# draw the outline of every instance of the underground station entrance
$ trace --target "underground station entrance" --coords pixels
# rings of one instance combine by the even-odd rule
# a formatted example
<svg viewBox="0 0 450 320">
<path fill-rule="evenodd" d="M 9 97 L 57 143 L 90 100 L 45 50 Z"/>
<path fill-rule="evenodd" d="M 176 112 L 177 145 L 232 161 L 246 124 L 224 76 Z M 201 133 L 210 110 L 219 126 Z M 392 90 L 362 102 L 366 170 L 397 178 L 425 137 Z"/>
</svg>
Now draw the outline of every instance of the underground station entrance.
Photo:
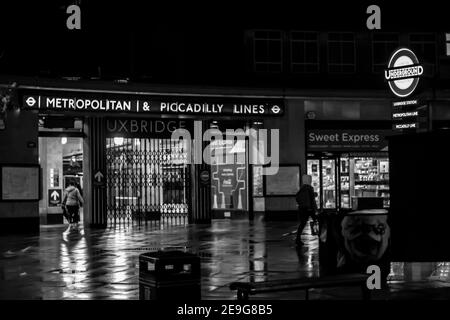
<svg viewBox="0 0 450 320">
<path fill-rule="evenodd" d="M 151 224 L 158 225 L 185 225 L 190 223 L 192 198 L 191 187 L 191 176 L 193 169 L 189 158 L 188 145 L 192 141 L 184 140 L 172 140 L 171 135 L 174 130 L 187 127 L 192 121 L 175 119 L 127 118 L 93 118 L 89 120 L 90 130 L 88 139 L 91 145 L 91 169 L 93 197 L 93 219 L 98 219 L 98 223 L 110 226 Z M 104 213 L 99 217 L 98 212 Z"/>
<path fill-rule="evenodd" d="M 45 224 L 56 224 L 65 223 L 62 212 L 62 203 L 69 180 L 74 180 L 83 195 L 82 219 L 85 224 L 94 227 L 149 224 L 185 225 L 192 223 L 208 223 L 215 218 L 248 218 L 253 210 L 254 197 L 263 196 L 254 190 L 262 189 L 263 179 L 258 168 L 251 168 L 249 161 L 248 136 L 251 128 L 261 128 L 265 116 L 278 117 L 283 115 L 283 101 L 277 98 L 221 97 L 172 97 L 117 93 L 98 91 L 90 92 L 32 89 L 26 89 L 19 94 L 25 109 L 29 109 L 43 120 L 39 129 L 40 147 L 41 186 L 42 193 L 41 200 L 41 221 Z M 204 140 L 204 133 L 215 129 L 220 137 L 218 141 Z M 181 128 L 189 136 L 181 139 L 172 139 L 172 132 Z M 208 146 L 211 152 L 206 162 L 203 151 Z M 77 148 L 70 147 L 76 139 Z M 197 155 L 196 149 L 201 149 L 201 155 Z"/>
<path fill-rule="evenodd" d="M 108 223 L 151 222 L 159 222 L 172 225 L 183 225 L 188 223 L 189 202 L 189 176 L 190 172 L 188 163 L 186 141 L 174 141 L 169 138 L 139 138 L 107 137 L 106 142 L 106 179 L 107 217 Z"/>
</svg>

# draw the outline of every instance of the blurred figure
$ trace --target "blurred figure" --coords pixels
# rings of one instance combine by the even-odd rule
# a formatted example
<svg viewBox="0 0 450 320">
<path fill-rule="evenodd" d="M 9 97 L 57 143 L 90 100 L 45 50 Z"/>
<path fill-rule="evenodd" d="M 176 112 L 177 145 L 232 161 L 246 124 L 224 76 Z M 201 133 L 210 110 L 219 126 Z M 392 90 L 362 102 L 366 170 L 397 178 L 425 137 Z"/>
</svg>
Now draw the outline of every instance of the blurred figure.
<svg viewBox="0 0 450 320">
<path fill-rule="evenodd" d="M 300 189 L 296 195 L 296 201 L 298 205 L 300 223 L 298 227 L 296 238 L 296 242 L 297 246 L 302 246 L 301 235 L 310 217 L 314 220 L 316 220 L 317 205 L 315 199 L 315 193 L 313 187 L 311 186 L 312 180 L 312 176 L 308 175 L 303 175 L 302 180 L 303 183 Z"/>
<path fill-rule="evenodd" d="M 69 185 L 66 189 L 62 205 L 64 206 L 68 213 L 69 217 L 70 228 L 78 228 L 78 224 L 80 220 L 79 211 L 80 207 L 82 207 L 84 202 L 79 190 L 76 186 L 76 182 L 70 179 Z"/>
</svg>

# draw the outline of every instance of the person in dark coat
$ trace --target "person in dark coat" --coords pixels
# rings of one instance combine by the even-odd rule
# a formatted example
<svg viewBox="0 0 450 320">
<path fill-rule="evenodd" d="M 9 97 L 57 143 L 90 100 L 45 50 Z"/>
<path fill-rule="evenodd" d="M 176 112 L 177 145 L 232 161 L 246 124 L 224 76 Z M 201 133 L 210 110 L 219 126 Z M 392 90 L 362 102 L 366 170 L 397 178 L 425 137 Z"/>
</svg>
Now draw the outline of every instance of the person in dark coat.
<svg viewBox="0 0 450 320">
<path fill-rule="evenodd" d="M 315 193 L 313 188 L 311 185 L 312 181 L 312 177 L 309 175 L 304 175 L 302 178 L 303 183 L 300 189 L 296 195 L 296 199 L 298 206 L 299 215 L 300 223 L 298 227 L 296 238 L 296 243 L 298 246 L 302 246 L 301 235 L 308 221 L 309 217 L 315 220 L 316 219 L 317 205 L 315 198 Z"/>
</svg>

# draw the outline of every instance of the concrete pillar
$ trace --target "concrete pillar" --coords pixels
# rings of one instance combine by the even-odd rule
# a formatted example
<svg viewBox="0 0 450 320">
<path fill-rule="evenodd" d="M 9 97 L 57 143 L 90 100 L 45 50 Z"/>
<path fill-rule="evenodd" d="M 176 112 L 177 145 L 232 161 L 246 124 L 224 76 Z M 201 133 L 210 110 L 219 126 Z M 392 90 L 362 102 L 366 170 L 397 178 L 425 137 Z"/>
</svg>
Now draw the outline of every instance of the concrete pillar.
<svg viewBox="0 0 450 320">
<path fill-rule="evenodd" d="M 305 126 L 304 115 L 304 100 L 293 99 L 291 100 L 286 100 L 286 107 L 285 114 L 281 117 L 276 117 L 264 119 L 264 128 L 269 130 L 278 129 L 280 139 L 279 143 L 280 165 L 300 165 L 301 169 L 300 175 L 306 172 Z M 277 197 L 275 196 L 265 197 L 265 219 L 297 219 L 297 206 L 294 195 L 291 197 Z"/>
<path fill-rule="evenodd" d="M 87 118 L 86 121 L 85 131 L 88 136 L 84 145 L 84 181 L 86 190 L 85 195 L 85 206 L 84 215 L 85 223 L 93 227 L 106 227 L 107 223 L 107 211 L 106 184 L 100 185 L 94 183 L 94 175 L 99 171 L 104 175 L 104 181 L 106 181 L 106 158 L 105 151 L 106 149 L 105 122 L 103 118 Z"/>
<path fill-rule="evenodd" d="M 200 183 L 200 173 L 205 170 L 210 172 L 210 166 L 204 163 L 200 164 L 192 164 L 191 167 L 191 214 L 189 218 L 189 223 L 210 223 L 212 214 L 211 211 L 212 206 L 211 195 L 211 184 L 204 184 Z M 195 126 L 194 130 L 198 130 L 194 136 L 203 137 L 203 133 L 205 122 L 202 122 L 202 128 Z M 206 144 L 200 141 L 197 141 L 197 147 L 201 146 L 202 153 Z M 196 147 L 192 148 L 195 157 Z"/>
</svg>

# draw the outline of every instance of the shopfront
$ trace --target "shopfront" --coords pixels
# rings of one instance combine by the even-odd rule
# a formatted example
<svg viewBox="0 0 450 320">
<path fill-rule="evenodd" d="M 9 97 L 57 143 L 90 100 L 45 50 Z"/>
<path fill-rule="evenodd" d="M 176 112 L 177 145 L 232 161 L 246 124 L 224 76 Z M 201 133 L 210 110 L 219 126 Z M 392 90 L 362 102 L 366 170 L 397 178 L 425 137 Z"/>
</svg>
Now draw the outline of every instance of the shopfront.
<svg viewBox="0 0 450 320">
<path fill-rule="evenodd" d="M 306 137 L 307 159 L 307 173 L 312 176 L 312 184 L 317 195 L 317 202 L 320 209 L 340 212 L 366 208 L 389 208 L 389 167 L 387 141 L 386 137 L 391 134 L 388 123 L 381 122 L 377 124 L 373 122 L 365 129 L 363 123 L 340 122 L 339 124 L 325 121 L 319 124 L 313 122 L 308 124 Z"/>
<path fill-rule="evenodd" d="M 248 98 L 185 96 L 161 96 L 107 92 L 40 90 L 21 90 L 20 96 L 25 112 L 38 113 L 40 123 L 39 134 L 39 164 L 42 169 L 42 197 L 39 204 L 41 223 L 63 223 L 61 204 L 65 189 L 69 180 L 75 181 L 82 192 L 85 202 L 82 215 L 86 223 L 93 226 L 101 226 L 128 223 L 136 224 L 157 222 L 175 225 L 207 221 L 213 218 L 247 217 L 254 200 L 250 187 L 248 140 L 249 129 L 260 126 L 266 117 L 281 117 L 284 111 L 284 100 L 272 98 Z M 219 141 L 204 139 L 203 135 L 207 129 L 219 129 L 224 135 L 224 140 Z M 209 160 L 195 158 L 198 147 L 202 150 L 207 146 L 211 152 Z M 172 133 L 181 128 L 189 135 L 189 139 L 171 140 Z M 225 139 L 226 130 L 233 130 L 232 139 Z"/>
</svg>

